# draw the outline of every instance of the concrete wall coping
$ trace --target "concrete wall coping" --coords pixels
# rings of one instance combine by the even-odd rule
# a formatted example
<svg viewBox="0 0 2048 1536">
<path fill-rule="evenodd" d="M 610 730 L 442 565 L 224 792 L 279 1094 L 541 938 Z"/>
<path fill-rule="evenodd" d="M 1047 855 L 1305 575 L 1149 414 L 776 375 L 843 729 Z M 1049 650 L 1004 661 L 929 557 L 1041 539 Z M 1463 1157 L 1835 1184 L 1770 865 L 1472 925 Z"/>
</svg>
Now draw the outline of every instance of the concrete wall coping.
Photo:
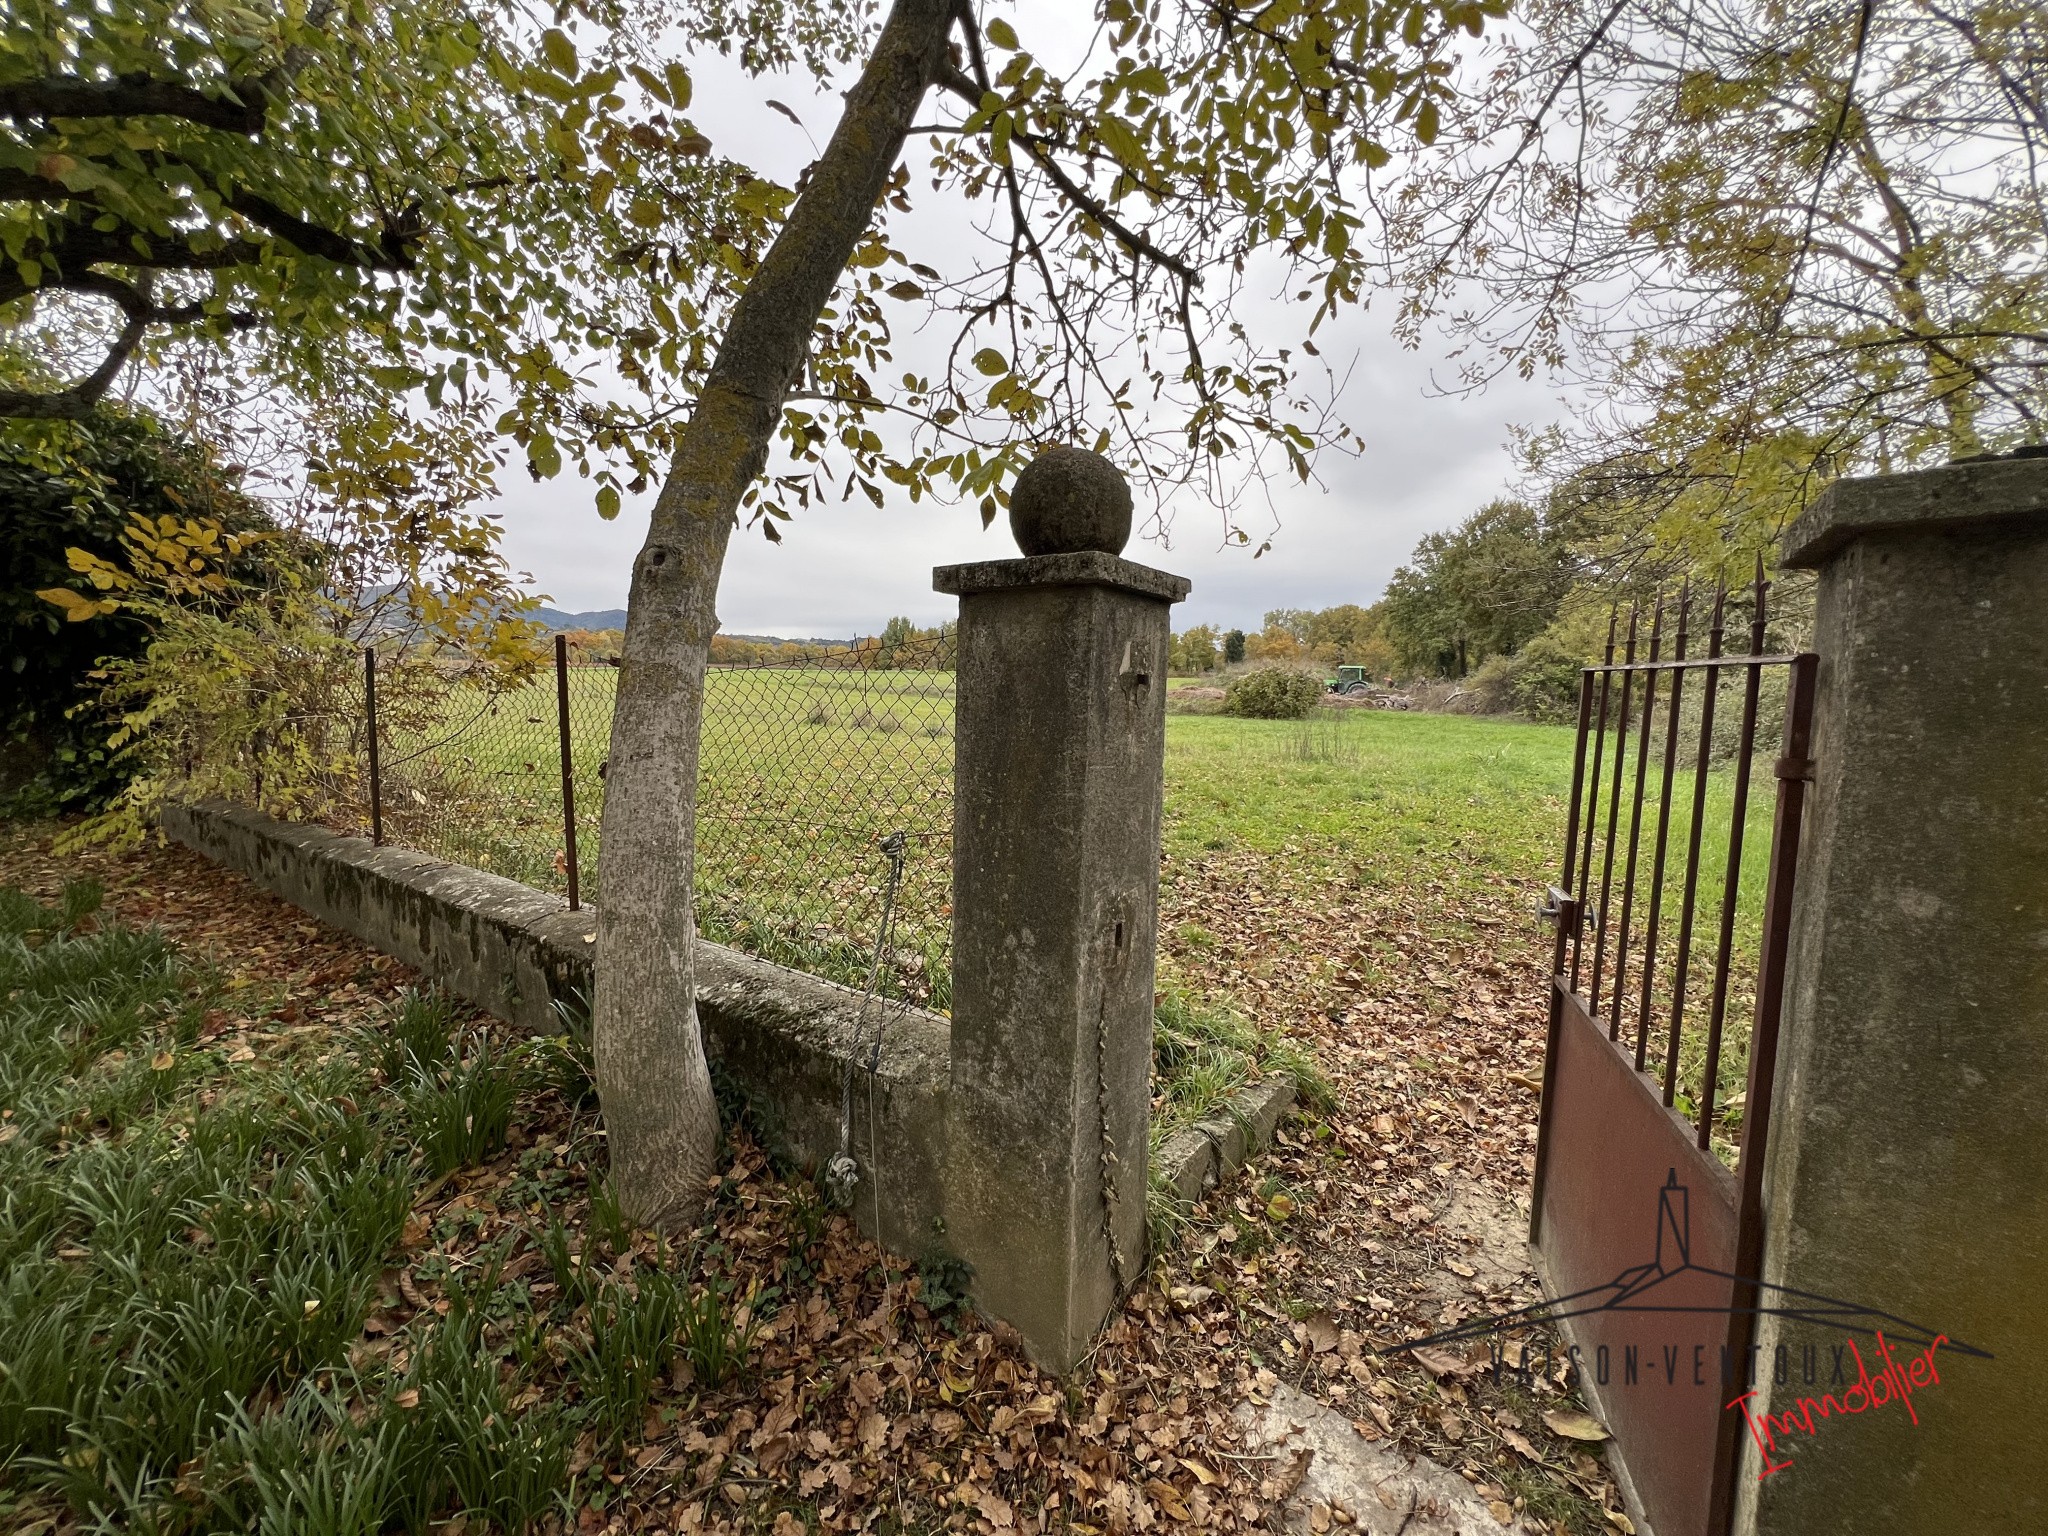
<svg viewBox="0 0 2048 1536">
<path fill-rule="evenodd" d="M 1098 550 L 970 563 L 934 568 L 934 590 L 964 597 L 981 593 L 1036 587 L 1077 586 L 1103 586 L 1173 603 L 1183 601 L 1191 589 L 1190 580 Z"/>
<path fill-rule="evenodd" d="M 1791 526 L 1781 540 L 1781 564 L 1792 569 L 1816 569 L 1843 548 L 1867 534 L 1926 530 L 1984 524 L 2011 518 L 2048 518 L 2048 457 L 2030 455 L 1964 461 L 1930 470 L 1843 480 L 1829 487 Z"/>
<path fill-rule="evenodd" d="M 1166 1138 L 1153 1157 L 1154 1172 L 1173 1192 L 1177 1205 L 1192 1206 L 1210 1189 L 1232 1176 L 1251 1158 L 1266 1149 L 1280 1122 L 1295 1105 L 1299 1090 L 1292 1074 L 1281 1070 L 1237 1091 L 1217 1113 Z"/>
</svg>

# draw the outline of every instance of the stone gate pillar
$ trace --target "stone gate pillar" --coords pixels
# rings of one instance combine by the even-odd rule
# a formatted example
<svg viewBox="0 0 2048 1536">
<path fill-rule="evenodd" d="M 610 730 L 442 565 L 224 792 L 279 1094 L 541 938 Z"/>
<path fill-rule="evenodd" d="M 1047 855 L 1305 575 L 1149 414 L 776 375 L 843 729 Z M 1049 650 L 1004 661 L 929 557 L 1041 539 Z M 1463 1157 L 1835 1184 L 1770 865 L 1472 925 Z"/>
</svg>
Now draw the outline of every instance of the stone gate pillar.
<svg viewBox="0 0 2048 1536">
<path fill-rule="evenodd" d="M 1011 526 L 1026 557 L 938 568 L 935 589 L 959 596 L 954 849 L 954 968 L 945 1201 L 948 1245 L 973 1268 L 972 1294 L 980 1311 L 1014 1325 L 1041 1366 L 1065 1373 L 1144 1264 L 1149 1089 L 1170 607 L 1190 590 L 1187 580 L 1119 558 L 1132 522 L 1129 486 L 1105 458 L 1054 447 L 1020 474 L 1012 494 Z"/>
<path fill-rule="evenodd" d="M 1883 1311 L 1994 1354 L 1988 1361 L 1941 1348 L 1909 1408 L 1888 1385 L 1854 1395 L 1855 1367 L 1835 1379 L 1833 1351 L 1848 1335 L 1776 1316 L 1762 1319 L 1757 1403 L 1780 1415 L 1829 1394 L 1847 1410 L 1778 1436 L 1768 1477 L 1751 1438 L 1737 1493 L 1737 1530 L 1782 1535 L 2048 1530 L 2048 1434 L 2041 1367 L 2048 1336 L 2048 458 L 2028 456 L 1836 484 L 1786 534 L 1783 564 L 1818 571 L 1816 783 L 1799 880 L 1765 1184 L 1765 1281 Z M 1867 1334 L 1856 1340 L 1872 1378 L 1885 1371 Z M 1807 1379 L 1806 1345 L 1817 1345 L 1817 1379 Z M 1793 1304 L 1767 1289 L 1766 1306 Z"/>
</svg>

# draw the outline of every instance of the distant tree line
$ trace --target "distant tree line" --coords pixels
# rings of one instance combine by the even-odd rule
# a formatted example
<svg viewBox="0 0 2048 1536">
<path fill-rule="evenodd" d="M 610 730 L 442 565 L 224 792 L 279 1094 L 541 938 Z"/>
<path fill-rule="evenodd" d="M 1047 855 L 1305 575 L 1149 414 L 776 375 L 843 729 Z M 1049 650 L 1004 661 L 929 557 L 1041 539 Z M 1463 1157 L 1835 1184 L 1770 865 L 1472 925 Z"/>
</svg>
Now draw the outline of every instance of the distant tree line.
<svg viewBox="0 0 2048 1536">
<path fill-rule="evenodd" d="M 1382 684 L 1437 679 L 1469 682 L 1491 705 L 1546 716 L 1568 705 L 1579 671 L 1603 632 L 1609 598 L 1597 554 L 1589 545 L 1563 497 L 1548 511 L 1506 498 L 1488 503 L 1451 531 L 1428 534 L 1390 580 L 1383 598 L 1368 606 L 1343 604 L 1320 610 L 1277 609 L 1263 615 L 1263 628 L 1253 635 L 1198 625 L 1174 637 L 1172 664 L 1181 675 L 1201 675 L 1240 663 L 1323 669 L 1355 664 Z"/>
<path fill-rule="evenodd" d="M 785 640 L 717 634 L 710 643 L 711 666 L 747 666 L 812 663 L 870 670 L 951 668 L 954 664 L 953 623 L 920 628 L 907 617 L 892 617 L 878 635 L 856 637 L 847 643 Z M 573 661 L 580 664 L 616 663 L 622 653 L 623 633 L 617 630 L 570 630 L 563 633 Z"/>
</svg>

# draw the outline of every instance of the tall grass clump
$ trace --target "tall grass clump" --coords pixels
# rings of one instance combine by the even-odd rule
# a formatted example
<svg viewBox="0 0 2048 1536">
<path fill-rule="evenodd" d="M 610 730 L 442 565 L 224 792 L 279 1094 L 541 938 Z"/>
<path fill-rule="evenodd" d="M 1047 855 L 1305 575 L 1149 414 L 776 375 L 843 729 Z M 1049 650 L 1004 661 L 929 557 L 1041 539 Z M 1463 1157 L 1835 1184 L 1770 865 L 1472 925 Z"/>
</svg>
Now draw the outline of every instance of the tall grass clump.
<svg viewBox="0 0 2048 1536">
<path fill-rule="evenodd" d="M 482 1163 L 504 1148 L 520 1086 L 520 1059 L 493 1049 L 487 1034 L 479 1032 L 471 1037 L 465 1054 L 434 1070 L 415 1063 L 402 1089 L 414 1138 L 419 1146 L 428 1172 L 435 1176 Z"/>
<path fill-rule="evenodd" d="M 1234 1008 L 1199 997 L 1171 983 L 1162 990 L 1155 1006 L 1152 1127 L 1155 1146 L 1179 1129 L 1224 1109 L 1232 1095 L 1252 1081 L 1282 1071 L 1294 1077 L 1301 1103 L 1323 1112 L 1333 1104 L 1331 1087 L 1307 1047 L 1275 1030 L 1261 1029 Z"/>
<path fill-rule="evenodd" d="M 1286 743 L 1286 756 L 1294 761 L 1352 767 L 1360 762 L 1362 754 L 1358 734 L 1350 722 L 1351 711 L 1347 709 L 1318 710 L 1297 722 Z"/>
<path fill-rule="evenodd" d="M 461 1040 L 445 998 L 409 992 L 381 1028 L 350 1037 L 374 1072 L 346 1052 L 285 1065 L 234 1065 L 198 1038 L 203 1012 L 234 997 L 158 933 L 101 919 L 98 888 L 79 882 L 52 905 L 0 889 L 0 1196 L 0 1514 L 35 1528 L 351 1536 L 427 1528 L 460 1512 L 498 1532 L 519 1533 L 568 1508 L 576 1425 L 552 1402 L 515 1404 L 494 1322 L 510 1305 L 493 1271 L 472 1293 L 450 1276 L 448 1313 L 418 1311 L 399 1350 L 364 1362 L 355 1356 L 425 1176 L 476 1163 L 504 1147 L 524 1065 L 480 1034 Z M 605 1336 L 614 1361 L 667 1360 L 632 1331 L 637 1312 Z M 683 1304 L 672 1300 L 653 1331 L 672 1354 L 681 1342 Z M 637 1379 L 621 1365 L 624 1402 L 631 1407 Z"/>
</svg>

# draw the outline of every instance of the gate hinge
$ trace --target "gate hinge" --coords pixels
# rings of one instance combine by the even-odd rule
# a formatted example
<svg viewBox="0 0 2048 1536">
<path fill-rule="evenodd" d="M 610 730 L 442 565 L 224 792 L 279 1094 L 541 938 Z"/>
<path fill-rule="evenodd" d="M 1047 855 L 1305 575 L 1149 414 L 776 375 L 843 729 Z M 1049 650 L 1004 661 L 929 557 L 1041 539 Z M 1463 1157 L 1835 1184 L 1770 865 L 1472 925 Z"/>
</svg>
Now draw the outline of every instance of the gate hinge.
<svg viewBox="0 0 2048 1536">
<path fill-rule="evenodd" d="M 1774 773 L 1779 780 L 1796 780 L 1810 782 L 1814 779 L 1814 760 L 1809 757 L 1780 756 L 1775 762 Z"/>
</svg>

